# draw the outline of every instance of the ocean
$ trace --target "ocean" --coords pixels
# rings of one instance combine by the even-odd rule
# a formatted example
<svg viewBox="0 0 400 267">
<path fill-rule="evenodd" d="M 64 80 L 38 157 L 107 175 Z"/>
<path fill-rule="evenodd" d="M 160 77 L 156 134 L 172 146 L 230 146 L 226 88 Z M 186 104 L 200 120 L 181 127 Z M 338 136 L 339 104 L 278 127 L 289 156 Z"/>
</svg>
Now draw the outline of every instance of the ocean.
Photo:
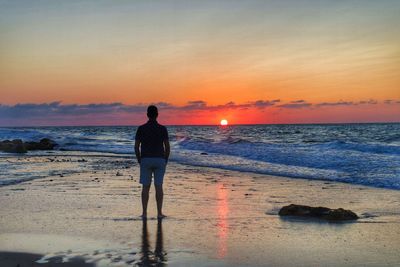
<svg viewBox="0 0 400 267">
<path fill-rule="evenodd" d="M 168 126 L 171 144 L 171 161 L 184 164 L 274 175 L 295 178 L 315 179 L 373 186 L 400 190 L 400 123 L 389 123 L 385 124 L 354 124 L 266 125 L 200 126 Z M 0 140 L 20 138 L 25 141 L 37 141 L 45 137 L 54 140 L 59 144 L 57 153 L 61 154 L 76 150 L 80 153 L 106 153 L 116 155 L 133 156 L 134 138 L 137 126 L 99 127 L 91 126 L 89 127 L 30 127 L 0 128 Z M 26 176 L 16 171 L 19 167 L 7 162 L 4 157 L 11 154 L 0 153 L 0 186 L 27 180 Z M 49 152 L 27 152 L 34 155 Z"/>
</svg>

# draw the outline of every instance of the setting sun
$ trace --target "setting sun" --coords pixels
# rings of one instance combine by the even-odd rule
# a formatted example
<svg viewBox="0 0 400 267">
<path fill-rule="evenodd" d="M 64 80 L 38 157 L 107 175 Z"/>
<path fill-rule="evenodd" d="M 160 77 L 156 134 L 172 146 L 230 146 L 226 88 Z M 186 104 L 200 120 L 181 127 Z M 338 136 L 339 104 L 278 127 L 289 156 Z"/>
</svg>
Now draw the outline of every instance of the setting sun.
<svg viewBox="0 0 400 267">
<path fill-rule="evenodd" d="M 222 119 L 220 122 L 221 127 L 222 126 L 224 126 L 228 125 L 228 121 L 226 119 Z"/>
</svg>

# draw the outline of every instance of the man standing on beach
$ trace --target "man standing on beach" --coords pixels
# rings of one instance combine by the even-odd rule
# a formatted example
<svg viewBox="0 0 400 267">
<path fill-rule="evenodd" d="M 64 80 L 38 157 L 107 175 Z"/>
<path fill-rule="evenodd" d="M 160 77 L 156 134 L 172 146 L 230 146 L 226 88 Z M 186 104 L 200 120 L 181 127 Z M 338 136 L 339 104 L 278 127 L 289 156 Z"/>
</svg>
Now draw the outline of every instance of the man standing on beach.
<svg viewBox="0 0 400 267">
<path fill-rule="evenodd" d="M 147 109 L 148 122 L 138 127 L 135 139 L 135 151 L 136 157 L 140 165 L 140 182 L 142 185 L 142 195 L 141 193 L 143 211 L 141 216 L 145 219 L 147 216 L 147 207 L 152 176 L 154 176 L 154 183 L 156 190 L 156 197 L 158 217 L 159 220 L 166 216 L 162 214 L 163 196 L 163 180 L 170 152 L 170 147 L 168 135 L 168 132 L 165 126 L 161 125 L 157 122 L 158 110 L 156 106 L 150 105 Z"/>
</svg>

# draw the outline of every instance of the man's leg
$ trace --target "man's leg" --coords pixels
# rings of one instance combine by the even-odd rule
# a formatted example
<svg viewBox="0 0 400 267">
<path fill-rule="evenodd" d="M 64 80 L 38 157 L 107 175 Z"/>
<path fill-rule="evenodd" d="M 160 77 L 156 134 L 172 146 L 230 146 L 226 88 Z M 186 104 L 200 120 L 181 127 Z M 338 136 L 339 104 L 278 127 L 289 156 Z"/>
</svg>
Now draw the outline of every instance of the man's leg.
<svg viewBox="0 0 400 267">
<path fill-rule="evenodd" d="M 142 188 L 142 192 L 141 196 L 142 200 L 142 211 L 143 209 L 142 215 L 144 218 L 147 217 L 147 208 L 149 197 L 149 195 L 150 185 L 143 185 Z"/>
<path fill-rule="evenodd" d="M 161 219 L 166 216 L 162 213 L 163 199 L 163 181 L 166 168 L 166 163 L 165 159 L 161 158 L 158 158 L 157 161 L 156 165 L 157 165 L 154 171 L 154 181 L 156 192 L 156 199 L 157 205 L 158 219 Z"/>
<path fill-rule="evenodd" d="M 155 185 L 156 193 L 157 210 L 158 214 L 158 218 L 163 218 L 164 216 L 162 212 L 163 198 L 163 188 L 162 184 L 160 185 Z"/>
</svg>

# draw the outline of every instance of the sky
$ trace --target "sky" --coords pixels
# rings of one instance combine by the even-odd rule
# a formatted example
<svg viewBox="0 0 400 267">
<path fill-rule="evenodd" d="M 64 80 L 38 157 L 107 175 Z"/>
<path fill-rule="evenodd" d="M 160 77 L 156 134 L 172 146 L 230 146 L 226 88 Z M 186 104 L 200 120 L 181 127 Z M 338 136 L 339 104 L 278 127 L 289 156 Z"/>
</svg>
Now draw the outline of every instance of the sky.
<svg viewBox="0 0 400 267">
<path fill-rule="evenodd" d="M 95 0 L 79 1 L 8 1 L 0 0 L 0 126 L 79 125 L 137 125 L 146 120 L 145 110 L 148 104 L 158 104 L 160 111 L 159 121 L 165 124 L 218 124 L 221 119 L 227 119 L 230 124 L 370 122 L 400 122 L 400 1 L 322 1 L 301 0 L 285 1 L 189 1 L 110 1 Z"/>
</svg>

